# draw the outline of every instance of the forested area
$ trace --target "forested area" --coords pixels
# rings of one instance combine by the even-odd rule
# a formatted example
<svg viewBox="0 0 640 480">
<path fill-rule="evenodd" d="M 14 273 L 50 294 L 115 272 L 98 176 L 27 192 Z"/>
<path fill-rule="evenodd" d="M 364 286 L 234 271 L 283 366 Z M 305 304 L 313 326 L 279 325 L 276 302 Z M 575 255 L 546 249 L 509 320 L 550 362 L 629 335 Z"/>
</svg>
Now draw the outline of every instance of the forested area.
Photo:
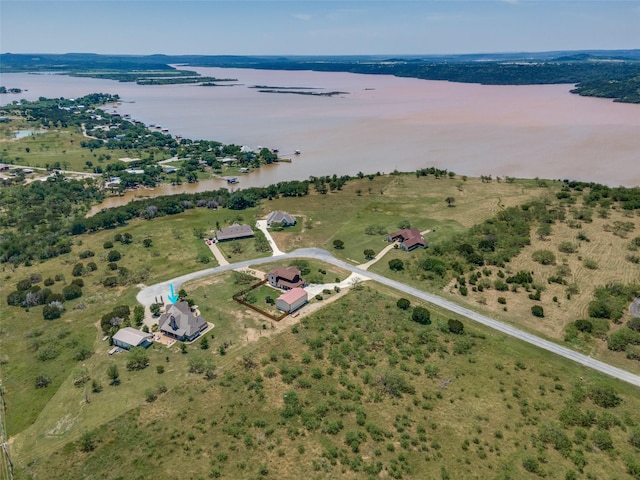
<svg viewBox="0 0 640 480">
<path fill-rule="evenodd" d="M 70 252 L 72 243 L 69 235 L 74 232 L 74 218 L 83 217 L 90 206 L 104 198 L 102 190 L 91 180 L 63 180 L 63 175 L 56 175 L 43 182 L 33 182 L 28 185 L 17 185 L 5 186 L 0 189 L 0 203 L 3 207 L 0 217 L 0 225 L 3 231 L 0 241 L 0 263 L 29 264 L 34 260 L 43 260 Z"/>
<path fill-rule="evenodd" d="M 629 103 L 640 103 L 640 75 L 623 79 L 603 80 L 594 80 L 582 82 L 570 93 L 576 93 L 580 95 L 607 98 L 611 98 L 615 101 Z"/>
</svg>

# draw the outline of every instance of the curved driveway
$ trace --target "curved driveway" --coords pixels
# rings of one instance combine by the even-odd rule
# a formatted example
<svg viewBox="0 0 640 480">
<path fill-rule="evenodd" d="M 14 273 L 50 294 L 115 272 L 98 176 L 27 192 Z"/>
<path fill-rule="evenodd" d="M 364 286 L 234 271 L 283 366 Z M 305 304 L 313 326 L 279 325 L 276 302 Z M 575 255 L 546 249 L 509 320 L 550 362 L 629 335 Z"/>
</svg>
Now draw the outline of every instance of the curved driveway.
<svg viewBox="0 0 640 480">
<path fill-rule="evenodd" d="M 375 273 L 361 269 L 336 258 L 327 251 L 315 248 L 303 248 L 281 255 L 240 262 L 233 264 L 198 271 L 164 282 L 143 288 L 137 295 L 137 300 L 144 305 L 149 305 L 155 301 L 155 297 L 167 296 L 171 283 L 177 291 L 184 282 L 243 267 L 273 262 L 274 259 L 312 258 L 326 262 L 357 274 L 362 278 L 372 280 L 448 310 L 508 335 L 561 356 L 582 365 L 634 385 L 640 387 L 640 376 L 631 373 L 577 352 L 573 350 L 478 313 L 441 297 L 404 284 Z"/>
</svg>

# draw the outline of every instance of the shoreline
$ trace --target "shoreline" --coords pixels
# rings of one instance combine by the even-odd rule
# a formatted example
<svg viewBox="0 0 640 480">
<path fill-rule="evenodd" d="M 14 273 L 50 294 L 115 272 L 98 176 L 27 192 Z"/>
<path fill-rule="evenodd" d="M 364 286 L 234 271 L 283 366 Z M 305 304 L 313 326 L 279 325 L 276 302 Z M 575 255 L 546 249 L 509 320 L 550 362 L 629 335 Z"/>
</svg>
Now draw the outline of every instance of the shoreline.
<svg viewBox="0 0 640 480">
<path fill-rule="evenodd" d="M 640 171 L 634 168 L 640 148 L 638 105 L 615 103 L 607 99 L 583 97 L 568 92 L 574 85 L 499 86 L 457 83 L 380 75 L 197 67 L 198 73 L 225 78 L 239 78 L 240 85 L 223 89 L 200 89 L 187 85 L 145 86 L 123 84 L 113 81 L 64 76 L 5 74 L 29 82 L 27 96 L 76 96 L 81 92 L 111 91 L 124 99 L 118 110 L 148 124 L 160 124 L 172 134 L 187 138 L 200 138 L 240 145 L 276 145 L 282 151 L 300 150 L 305 153 L 280 172 L 254 172 L 243 178 L 242 186 L 259 186 L 329 174 L 354 175 L 359 171 L 409 171 L 431 165 L 469 176 L 491 175 L 526 178 L 572 179 L 606 185 L 631 187 L 640 185 Z M 323 97 L 308 95 L 263 95 L 246 85 L 294 85 L 309 89 L 320 86 L 325 91 L 350 91 L 347 97 Z"/>
</svg>

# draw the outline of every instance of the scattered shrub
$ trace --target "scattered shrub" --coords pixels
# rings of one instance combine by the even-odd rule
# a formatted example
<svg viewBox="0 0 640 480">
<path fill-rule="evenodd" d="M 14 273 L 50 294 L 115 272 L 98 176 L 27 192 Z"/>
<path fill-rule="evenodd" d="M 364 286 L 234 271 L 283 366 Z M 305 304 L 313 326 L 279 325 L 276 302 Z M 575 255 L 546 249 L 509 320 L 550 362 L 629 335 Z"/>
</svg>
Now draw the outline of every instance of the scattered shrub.
<svg viewBox="0 0 640 480">
<path fill-rule="evenodd" d="M 404 268 L 404 264 L 402 260 L 398 259 L 393 259 L 389 261 L 389 268 L 394 271 L 402 271 Z"/>
<path fill-rule="evenodd" d="M 552 251 L 548 250 L 539 250 L 532 253 L 532 259 L 537 262 L 543 265 L 553 265 L 556 263 L 556 259 L 555 255 Z"/>
<path fill-rule="evenodd" d="M 531 313 L 535 316 L 541 318 L 545 317 L 544 316 L 544 311 L 542 306 L 539 305 L 535 305 L 531 307 Z"/>
<path fill-rule="evenodd" d="M 400 298 L 396 303 L 397 307 L 403 310 L 407 310 L 410 306 L 410 302 L 408 299 L 404 298 Z"/>
<path fill-rule="evenodd" d="M 565 242 L 561 242 L 558 246 L 558 250 L 563 253 L 569 254 L 574 253 L 577 251 L 577 246 L 571 242 L 567 241 L 563 241 Z"/>
<path fill-rule="evenodd" d="M 412 320 L 416 322 L 424 325 L 428 325 L 431 323 L 430 316 L 430 311 L 423 307 L 417 306 L 413 308 L 412 316 Z"/>
<path fill-rule="evenodd" d="M 48 386 L 51 382 L 51 380 L 49 376 L 45 375 L 40 375 L 36 378 L 35 383 L 35 387 L 38 388 L 44 388 Z"/>
<path fill-rule="evenodd" d="M 450 332 L 456 334 L 462 334 L 464 331 L 464 325 L 461 321 L 454 319 L 449 319 L 447 324 Z"/>
</svg>

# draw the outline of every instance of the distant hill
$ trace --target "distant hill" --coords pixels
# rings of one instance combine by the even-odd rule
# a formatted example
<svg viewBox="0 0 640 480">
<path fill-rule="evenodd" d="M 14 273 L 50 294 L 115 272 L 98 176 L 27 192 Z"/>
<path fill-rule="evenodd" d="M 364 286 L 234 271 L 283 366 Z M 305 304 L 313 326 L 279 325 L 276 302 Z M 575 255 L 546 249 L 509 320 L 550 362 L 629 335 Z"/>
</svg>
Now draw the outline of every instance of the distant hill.
<svg viewBox="0 0 640 480">
<path fill-rule="evenodd" d="M 640 75 L 640 50 L 574 51 L 467 54 L 463 55 L 385 56 L 377 55 L 355 56 L 267 56 L 143 55 L 100 55 L 88 53 L 50 54 L 16 54 L 6 53 L 0 55 L 0 71 L 4 73 L 32 71 L 57 71 L 105 78 L 105 72 L 154 71 L 178 71 L 170 65 L 234 68 L 246 68 L 284 70 L 306 70 L 371 74 L 381 74 L 435 80 L 500 85 L 555 84 L 577 84 L 575 94 L 613 98 L 618 101 L 637 103 L 639 95 L 635 86 Z M 615 82 L 615 88 L 611 88 L 610 82 Z"/>
</svg>

